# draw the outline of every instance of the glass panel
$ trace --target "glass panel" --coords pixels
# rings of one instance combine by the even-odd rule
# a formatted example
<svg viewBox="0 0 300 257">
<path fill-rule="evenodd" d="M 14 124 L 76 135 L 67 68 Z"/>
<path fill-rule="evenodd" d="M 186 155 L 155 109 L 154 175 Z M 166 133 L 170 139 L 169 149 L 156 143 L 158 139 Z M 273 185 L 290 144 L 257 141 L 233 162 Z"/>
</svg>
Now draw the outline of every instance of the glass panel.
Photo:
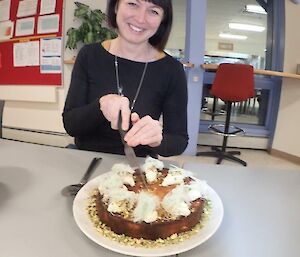
<svg viewBox="0 0 300 257">
<path fill-rule="evenodd" d="M 242 102 L 233 103 L 232 108 L 231 118 L 231 122 L 248 124 L 259 125 L 265 125 L 265 120 L 269 98 L 269 90 L 263 89 L 256 89 L 256 93 L 254 97 L 246 101 Z M 218 121 L 225 122 L 226 108 L 225 103 L 220 99 L 213 97 L 209 92 L 211 85 L 206 84 L 203 88 L 203 98 L 201 112 L 201 120 L 214 121 Z"/>
<path fill-rule="evenodd" d="M 240 63 L 251 64 L 257 69 L 265 69 L 265 62 L 267 30 L 267 14 L 253 13 L 246 11 L 246 5 L 254 5 L 259 6 L 256 0 L 223 0 L 222 3 L 218 0 L 207 0 L 207 7 L 205 56 L 204 63 Z M 269 98 L 269 90 L 257 89 L 255 97 L 245 102 L 233 104 L 231 122 L 258 125 L 265 125 L 265 120 Z M 201 113 L 201 120 L 206 120 L 225 121 L 226 108 L 223 101 L 212 97 L 209 93 L 209 89 L 211 85 L 204 85 Z M 244 29 L 240 29 L 232 28 L 232 26 L 242 26 L 239 24 L 254 25 L 260 27 L 253 27 L 257 29 L 262 29 L 262 31 L 251 31 Z M 244 39 L 225 38 L 221 35 L 231 35 L 244 36 Z"/>
<path fill-rule="evenodd" d="M 207 7 L 206 30 L 206 41 L 205 48 L 206 52 L 205 63 L 220 63 L 225 62 L 236 63 L 247 63 L 252 65 L 258 69 L 265 69 L 266 38 L 267 32 L 267 14 L 253 13 L 246 11 L 246 5 L 254 5 L 259 6 L 256 0 L 207 0 Z M 248 28 L 239 29 L 235 28 L 241 24 L 248 24 Z M 236 35 L 244 38 L 243 39 L 225 38 L 229 36 Z M 249 31 L 249 24 L 251 29 L 262 29 L 262 31 Z"/>
</svg>

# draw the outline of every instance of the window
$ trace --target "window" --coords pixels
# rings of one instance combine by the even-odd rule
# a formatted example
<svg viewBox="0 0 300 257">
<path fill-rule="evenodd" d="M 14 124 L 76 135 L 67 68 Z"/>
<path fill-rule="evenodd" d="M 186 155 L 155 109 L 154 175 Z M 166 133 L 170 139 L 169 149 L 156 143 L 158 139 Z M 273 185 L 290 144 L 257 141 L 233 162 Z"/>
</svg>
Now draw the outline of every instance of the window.
<svg viewBox="0 0 300 257">
<path fill-rule="evenodd" d="M 220 2 L 219 0 L 207 0 L 207 7 L 206 29 L 205 48 L 205 63 L 220 63 L 224 62 L 237 63 L 247 63 L 252 65 L 258 69 L 264 69 L 265 67 L 266 44 L 267 32 L 267 14 L 261 6 L 254 0 L 224 0 Z M 261 8 L 260 12 L 253 13 L 248 10 L 249 6 L 259 7 Z"/>
<path fill-rule="evenodd" d="M 211 63 L 215 64 L 224 63 L 241 63 L 250 64 L 257 69 L 265 69 L 267 41 L 267 12 L 258 4 L 256 0 L 223 0 L 221 5 L 220 0 L 207 0 L 207 7 L 205 51 L 204 63 Z M 237 103 L 233 106 L 232 113 L 232 119 L 234 122 L 251 124 L 263 126 L 265 124 L 266 106 L 268 105 L 269 95 L 266 89 L 257 88 L 255 97 L 244 103 Z M 213 98 L 209 93 L 210 84 L 204 84 L 201 112 L 201 120 L 207 120 L 224 121 L 224 103 L 219 99 Z M 257 8 L 253 13 L 251 7 Z"/>
</svg>

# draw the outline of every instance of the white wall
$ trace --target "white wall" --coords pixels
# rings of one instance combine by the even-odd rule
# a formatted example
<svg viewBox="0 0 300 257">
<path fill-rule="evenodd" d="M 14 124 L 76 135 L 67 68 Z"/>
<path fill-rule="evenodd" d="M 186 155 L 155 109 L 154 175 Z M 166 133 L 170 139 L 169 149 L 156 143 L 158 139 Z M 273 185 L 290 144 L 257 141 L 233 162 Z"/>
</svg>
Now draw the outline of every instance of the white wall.
<svg viewBox="0 0 300 257">
<path fill-rule="evenodd" d="M 263 57 L 265 57 L 265 53 L 263 48 L 262 47 L 262 43 L 248 43 L 236 41 L 231 41 L 215 39 L 206 39 L 205 48 L 206 52 L 217 52 L 215 51 L 222 53 L 226 55 L 233 52 L 235 53 L 239 53 L 251 55 L 255 55 Z M 218 46 L 219 42 L 231 43 L 235 46 L 234 47 L 233 51 L 222 51 L 218 49 Z"/>
<path fill-rule="evenodd" d="M 300 80 L 285 78 L 287 79 L 283 79 L 282 90 L 279 111 L 274 141 L 273 142 L 272 149 L 280 151 L 300 158 L 300 137 L 299 133 L 300 123 L 300 117 L 299 113 L 300 107 Z M 286 0 L 286 29 L 285 50 L 284 71 L 294 73 L 296 72 L 296 65 L 300 63 L 300 52 L 299 48 L 300 44 L 300 32 L 299 28 L 300 18 L 300 5 L 293 4 L 290 0 Z"/>
</svg>

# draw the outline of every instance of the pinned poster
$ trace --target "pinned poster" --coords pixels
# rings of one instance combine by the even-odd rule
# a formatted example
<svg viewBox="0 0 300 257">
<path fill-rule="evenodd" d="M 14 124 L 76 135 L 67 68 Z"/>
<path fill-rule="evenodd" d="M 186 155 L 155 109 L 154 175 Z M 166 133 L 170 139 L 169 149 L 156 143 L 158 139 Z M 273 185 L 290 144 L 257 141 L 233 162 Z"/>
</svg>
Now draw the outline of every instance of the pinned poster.
<svg viewBox="0 0 300 257">
<path fill-rule="evenodd" d="M 59 31 L 59 15 L 57 14 L 53 14 L 55 15 L 50 15 L 40 16 L 38 19 L 38 28 L 37 30 L 38 34 L 55 33 Z"/>
<path fill-rule="evenodd" d="M 45 39 L 41 39 L 40 50 L 40 72 L 44 74 L 47 73 L 61 73 L 62 71 L 62 57 L 61 59 L 62 51 L 62 39 L 60 38 L 43 38 Z"/>
<path fill-rule="evenodd" d="M 13 34 L 14 22 L 10 21 L 3 21 L 5 22 L 0 22 L 0 40 L 6 40 L 12 38 Z"/>
<path fill-rule="evenodd" d="M 14 43 L 13 52 L 13 61 L 14 67 L 36 66 L 40 65 L 39 64 L 39 41 L 30 41 L 28 42 L 18 43 Z"/>
<path fill-rule="evenodd" d="M 55 12 L 56 4 L 56 0 L 41 0 L 40 13 L 40 15 L 49 14 L 54 13 Z"/>
<path fill-rule="evenodd" d="M 0 0 L 0 21 L 6 21 L 10 19 L 10 12 L 11 0 Z"/>
<path fill-rule="evenodd" d="M 33 17 L 28 18 L 18 19 L 16 22 L 16 30 L 15 35 L 17 36 L 21 36 L 30 35 L 34 34 L 34 24 L 35 18 Z"/>
<path fill-rule="evenodd" d="M 32 16 L 37 14 L 37 8 L 38 0 L 20 0 L 19 2 L 17 14 L 17 17 L 21 17 Z"/>
</svg>

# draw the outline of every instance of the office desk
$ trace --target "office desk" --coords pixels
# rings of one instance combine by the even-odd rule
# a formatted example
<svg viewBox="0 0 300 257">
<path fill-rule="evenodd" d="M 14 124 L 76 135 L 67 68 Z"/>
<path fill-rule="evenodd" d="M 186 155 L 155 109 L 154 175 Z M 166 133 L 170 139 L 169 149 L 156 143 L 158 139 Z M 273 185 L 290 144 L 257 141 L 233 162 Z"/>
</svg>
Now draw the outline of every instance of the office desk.
<svg viewBox="0 0 300 257">
<path fill-rule="evenodd" d="M 61 195 L 60 190 L 66 185 L 78 182 L 89 164 L 92 158 L 99 155 L 104 158 L 92 177 L 95 177 L 109 170 L 113 163 L 125 160 L 123 156 L 36 145 L 0 139 L 0 257 L 98 257 L 102 256 L 109 257 L 123 256 L 99 246 L 86 237 L 80 230 L 75 223 L 72 212 L 72 199 Z M 300 195 L 300 171 L 275 171 L 253 170 L 248 168 L 187 163 L 185 168 L 196 171 L 197 177 L 204 179 L 217 191 L 223 201 L 225 212 L 223 221 L 218 231 L 207 241 L 198 247 L 185 253 L 179 254 L 179 257 L 216 257 L 265 257 L 269 256 L 276 257 L 298 257 L 300 250 L 300 209 L 299 205 Z"/>
</svg>

